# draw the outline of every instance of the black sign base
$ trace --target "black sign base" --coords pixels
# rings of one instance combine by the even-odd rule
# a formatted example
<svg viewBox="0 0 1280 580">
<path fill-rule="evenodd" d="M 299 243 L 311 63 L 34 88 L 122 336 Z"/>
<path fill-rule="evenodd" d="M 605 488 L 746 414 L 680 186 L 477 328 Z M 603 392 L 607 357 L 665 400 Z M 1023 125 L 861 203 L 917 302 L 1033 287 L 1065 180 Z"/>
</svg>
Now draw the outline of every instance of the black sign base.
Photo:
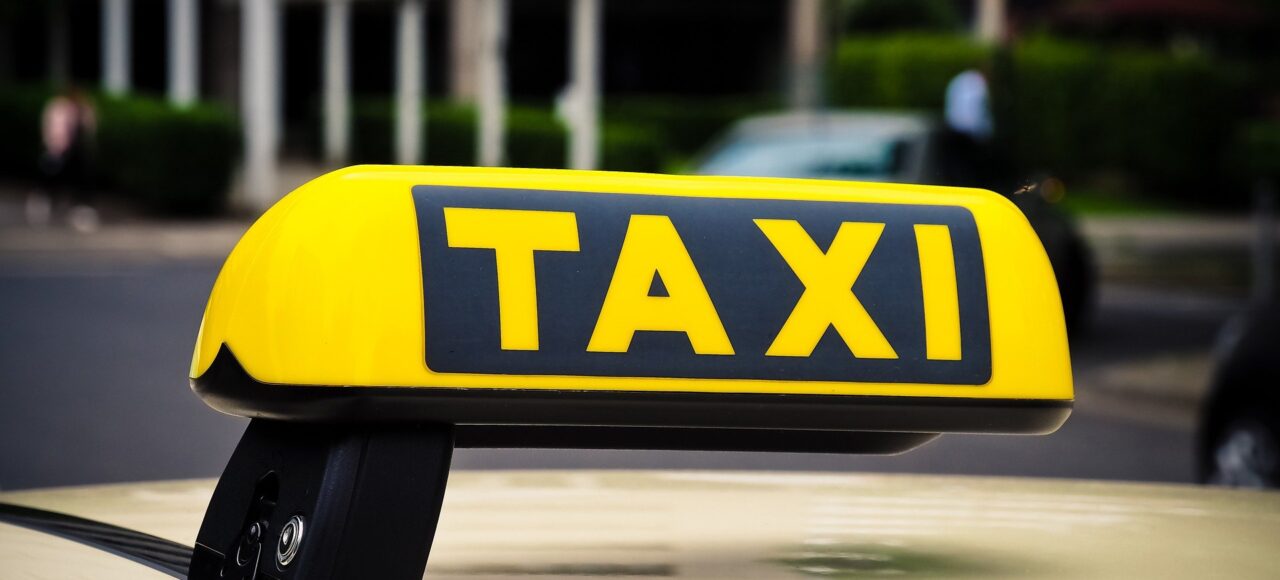
<svg viewBox="0 0 1280 580">
<path fill-rule="evenodd" d="M 432 424 L 355 425 L 351 424 L 310 424 L 256 419 L 251 422 L 218 483 L 199 532 L 189 575 L 190 580 L 262 579 L 365 578 L 416 580 L 422 578 L 441 509 L 453 447 L 452 427 Z"/>
</svg>

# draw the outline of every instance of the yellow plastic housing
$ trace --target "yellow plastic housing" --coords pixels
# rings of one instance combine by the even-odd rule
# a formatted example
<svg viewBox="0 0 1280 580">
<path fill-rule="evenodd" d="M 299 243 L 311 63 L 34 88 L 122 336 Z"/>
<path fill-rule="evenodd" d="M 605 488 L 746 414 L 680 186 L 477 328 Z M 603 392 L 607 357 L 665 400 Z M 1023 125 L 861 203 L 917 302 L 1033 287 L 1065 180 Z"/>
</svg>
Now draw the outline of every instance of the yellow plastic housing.
<svg viewBox="0 0 1280 580">
<path fill-rule="evenodd" d="M 1069 414 L 1074 392 L 1063 312 L 1052 268 L 1039 240 L 1019 208 L 995 193 L 972 189 L 807 180 L 688 176 L 525 169 L 357 166 L 323 175 L 284 197 L 250 228 L 228 258 L 213 288 L 198 336 L 190 373 L 193 389 L 214 408 L 241 416 L 318 421 L 429 421 L 455 424 L 458 446 L 574 446 L 887 452 L 906 450 L 941 432 L 1045 433 L 1057 429 Z M 573 342 L 587 372 L 539 366 L 551 334 L 575 327 L 565 311 L 594 324 Z M 769 305 L 726 298 L 724 280 L 737 281 L 729 293 L 764 291 Z M 562 296 L 586 272 L 600 285 L 573 299 Z M 885 317 L 885 301 L 910 305 L 911 316 Z M 567 198 L 592 211 L 547 211 Z M 609 252 L 599 251 L 602 219 L 611 224 Z M 480 317 L 465 305 L 489 300 L 494 310 Z M 536 267 L 563 292 L 547 292 L 534 272 Z M 467 348 L 486 335 L 491 353 Z M 790 315 L 760 322 L 767 308 Z M 682 368 L 677 359 L 712 366 Z M 539 312 L 558 299 L 559 313 Z M 667 340 L 653 355 L 653 337 Z M 865 273 L 877 259 L 877 278 Z"/>
<path fill-rule="evenodd" d="M 678 176 L 557 170 L 356 166 L 321 176 L 284 197 L 250 228 L 228 258 L 214 286 L 199 332 L 190 377 L 201 377 L 224 345 L 257 382 L 303 388 L 310 386 L 497 389 L 592 391 L 800 394 L 1071 401 L 1073 395 L 1069 353 L 1061 305 L 1054 275 L 1042 246 L 1022 213 L 1002 196 L 982 190 L 919 186 L 780 179 Z M 608 196 L 647 195 L 739 199 L 769 199 L 965 207 L 972 213 L 981 242 L 989 316 L 991 369 L 989 382 L 974 385 L 870 382 L 604 376 L 517 375 L 433 372 L 424 359 L 424 285 L 412 188 L 424 185 L 586 192 Z"/>
</svg>

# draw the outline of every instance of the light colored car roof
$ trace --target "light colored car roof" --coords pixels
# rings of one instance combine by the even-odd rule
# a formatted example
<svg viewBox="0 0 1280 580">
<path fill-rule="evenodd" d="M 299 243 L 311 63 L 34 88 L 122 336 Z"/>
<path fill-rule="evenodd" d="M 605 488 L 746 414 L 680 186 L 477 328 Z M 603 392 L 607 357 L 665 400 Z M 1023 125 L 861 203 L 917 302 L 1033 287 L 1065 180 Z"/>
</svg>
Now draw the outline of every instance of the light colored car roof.
<svg viewBox="0 0 1280 580">
<path fill-rule="evenodd" d="M 1170 486 L 1026 479 L 758 472 L 460 471 L 452 473 L 427 575 L 437 578 L 508 578 L 521 577 L 832 578 L 899 575 L 936 578 L 1255 578 L 1280 576 L 1280 493 Z M 73 514 L 143 531 L 191 545 L 215 482 L 199 481 L 76 488 L 0 494 L 0 500 Z M 31 578 L 63 577 L 49 550 L 32 549 L 30 532 L 0 524 L 0 560 L 6 570 Z M 27 534 L 15 549 L 16 534 Z M 104 561 L 119 558 L 99 551 Z"/>
<path fill-rule="evenodd" d="M 866 110 L 862 111 L 820 112 L 790 112 L 762 115 L 748 118 L 735 124 L 732 133 L 740 135 L 787 134 L 805 133 L 819 129 L 828 132 L 855 132 L 861 135 L 874 136 L 893 136 L 928 132 L 937 126 L 935 120 L 927 114 L 895 111 L 883 111 Z"/>
</svg>

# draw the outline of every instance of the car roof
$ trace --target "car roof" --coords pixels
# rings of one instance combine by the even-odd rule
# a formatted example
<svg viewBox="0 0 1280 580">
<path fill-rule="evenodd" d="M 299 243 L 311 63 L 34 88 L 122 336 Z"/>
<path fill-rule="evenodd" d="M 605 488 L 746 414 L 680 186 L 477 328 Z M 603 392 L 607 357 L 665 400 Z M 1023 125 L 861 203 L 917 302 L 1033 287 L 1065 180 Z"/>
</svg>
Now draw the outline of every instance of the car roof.
<svg viewBox="0 0 1280 580">
<path fill-rule="evenodd" d="M 758 472 L 638 471 L 570 471 L 454 471 L 427 569 L 431 577 L 595 577 L 638 576 L 771 578 L 906 574 L 932 577 L 1175 578 L 1275 576 L 1274 546 L 1280 539 L 1280 493 L 1159 485 L 1006 478 Z M 191 544 L 215 482 L 211 480 L 72 488 L 0 494 L 1 501 L 72 513 Z M 6 555 L 6 568 L 31 570 L 38 579 L 43 566 L 35 552 Z M 0 547 L 15 529 L 0 524 Z"/>
<path fill-rule="evenodd" d="M 794 135 L 819 131 L 826 132 L 847 132 L 878 137 L 925 133 L 934 129 L 937 124 L 932 116 L 922 113 L 895 111 L 862 110 L 858 111 L 786 112 L 750 117 L 735 124 L 731 134 L 738 136 Z"/>
</svg>

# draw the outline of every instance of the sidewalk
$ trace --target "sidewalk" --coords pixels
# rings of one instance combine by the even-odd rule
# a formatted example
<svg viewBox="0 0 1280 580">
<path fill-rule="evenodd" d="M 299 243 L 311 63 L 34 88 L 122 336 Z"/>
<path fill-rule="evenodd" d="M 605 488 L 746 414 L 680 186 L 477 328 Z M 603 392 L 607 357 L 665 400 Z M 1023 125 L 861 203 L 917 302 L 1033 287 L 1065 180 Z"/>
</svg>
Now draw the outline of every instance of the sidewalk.
<svg viewBox="0 0 1280 580">
<path fill-rule="evenodd" d="M 1247 293 L 1253 279 L 1252 248 L 1257 234 L 1256 223 L 1248 216 L 1221 217 L 1177 216 L 1157 216 L 1153 217 L 1087 217 L 1078 220 L 1082 233 L 1093 251 L 1101 279 L 1105 281 L 1243 295 Z M 1273 246 L 1280 247 L 1280 237 L 1272 226 Z"/>
<path fill-rule="evenodd" d="M 1191 429 L 1196 424 L 1201 403 L 1209 388 L 1217 361 L 1215 354 L 1223 327 L 1247 308 L 1247 301 L 1240 297 L 1220 296 L 1184 290 L 1131 286 L 1107 281 L 1099 289 L 1098 302 L 1091 326 L 1083 336 L 1075 337 L 1071 345 L 1074 378 L 1077 390 L 1076 408 L 1164 427 Z"/>
<path fill-rule="evenodd" d="M 46 263 L 73 264 L 88 261 L 103 264 L 146 262 L 161 260 L 224 260 L 256 216 L 246 215 L 187 220 L 153 217 L 117 197 L 101 195 L 96 205 L 101 219 L 101 227 L 92 233 L 82 234 L 60 224 L 34 228 L 26 223 L 25 206 L 32 184 L 5 180 L 0 182 L 0 263 L 19 262 L 30 266 Z M 293 160 L 283 160 L 278 169 L 277 181 L 282 191 L 291 191 L 327 170 L 324 166 Z M 229 195 L 232 200 L 242 197 L 242 177 L 236 174 Z"/>
<path fill-rule="evenodd" d="M 215 220 L 195 222 L 174 221 L 119 224 L 105 224 L 94 233 L 82 234 L 65 227 L 54 226 L 39 228 L 20 226 L 0 227 L 0 261 L 38 262 L 49 260 L 64 262 L 79 260 L 128 261 L 224 259 L 251 223 L 241 220 Z"/>
<path fill-rule="evenodd" d="M 1247 309 L 1256 274 L 1253 254 L 1259 229 L 1251 216 L 1086 217 L 1077 221 L 1093 253 L 1101 284 L 1091 332 L 1072 345 L 1078 395 L 1077 407 L 1170 427 L 1193 428 L 1217 362 L 1213 352 L 1224 324 Z M 1280 240 L 1273 225 L 1273 247 L 1280 249 Z"/>
<path fill-rule="evenodd" d="M 59 223 L 38 227 L 27 225 L 25 216 L 26 190 L 19 184 L 0 184 L 0 264 L 20 263 L 28 265 L 97 262 L 107 263 L 170 260 L 224 259 L 250 224 L 248 219 L 225 218 L 198 220 L 157 219 L 149 217 L 120 202 L 107 199 L 98 208 L 102 224 L 93 233 L 81 233 Z"/>
</svg>

